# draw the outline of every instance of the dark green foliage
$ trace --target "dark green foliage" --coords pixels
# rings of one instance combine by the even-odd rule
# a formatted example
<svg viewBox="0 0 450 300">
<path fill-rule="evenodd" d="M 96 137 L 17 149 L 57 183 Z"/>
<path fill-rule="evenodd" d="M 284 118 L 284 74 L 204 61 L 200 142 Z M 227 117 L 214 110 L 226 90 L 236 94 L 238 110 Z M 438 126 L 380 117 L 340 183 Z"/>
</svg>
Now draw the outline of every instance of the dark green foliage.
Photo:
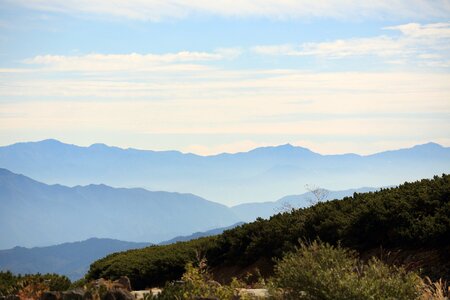
<svg viewBox="0 0 450 300">
<path fill-rule="evenodd" d="M 56 274 L 36 274 L 14 275 L 9 271 L 4 272 L 0 272 L 0 296 L 3 295 L 4 296 L 17 293 L 24 288 L 31 285 L 38 285 L 43 287 L 44 289 L 54 291 L 65 291 L 70 287 L 71 283 L 69 279 L 65 276 L 60 275 Z"/>
<path fill-rule="evenodd" d="M 400 299 L 408 300 L 418 298 L 421 292 L 421 279 L 414 273 L 410 273 L 401 268 L 390 267 L 376 259 L 372 259 L 365 264 L 359 260 L 356 253 L 340 247 L 334 247 L 328 244 L 314 241 L 310 244 L 302 243 L 297 250 L 284 256 L 275 267 L 274 284 L 283 291 L 282 299 L 326 299 L 341 300 L 352 299 L 356 300 L 375 299 Z"/>
<path fill-rule="evenodd" d="M 102 277 L 117 278 L 123 275 L 129 276 L 134 288 L 143 288 L 147 286 L 161 285 L 167 280 L 177 279 L 181 277 L 186 263 L 194 260 L 196 250 L 201 251 L 213 269 L 225 265 L 238 265 L 244 268 L 261 259 L 281 258 L 284 253 L 294 250 L 299 240 L 313 240 L 317 238 L 332 244 L 340 243 L 344 246 L 361 252 L 378 247 L 410 249 L 428 248 L 437 249 L 447 248 L 450 244 L 450 175 L 442 175 L 412 183 L 407 183 L 395 188 L 384 189 L 378 192 L 356 194 L 352 197 L 320 203 L 308 208 L 278 214 L 268 220 L 260 219 L 225 232 L 219 236 L 159 247 L 153 247 L 114 254 L 92 264 L 88 275 L 89 279 Z M 448 277 L 447 269 L 442 267 L 439 276 Z"/>
<path fill-rule="evenodd" d="M 10 272 L 11 271 L 7 271 L 5 272 L 0 272 L 0 296 L 4 296 L 12 294 L 17 290 L 17 277 Z"/>
<path fill-rule="evenodd" d="M 413 183 L 406 183 L 396 188 L 384 189 L 380 191 L 362 194 L 356 194 L 352 197 L 321 203 L 311 207 L 277 215 L 267 220 L 260 219 L 255 222 L 225 232 L 217 239 L 217 245 L 213 250 L 213 257 L 208 257 L 210 264 L 214 265 L 223 261 L 246 264 L 256 261 L 260 256 L 273 257 L 281 257 L 282 253 L 293 250 L 299 238 L 309 240 L 319 238 L 323 241 L 335 244 L 340 241 L 343 246 L 362 251 L 379 246 L 409 248 L 449 246 L 450 242 L 450 175 L 444 175 L 430 180 L 424 180 Z"/>
<path fill-rule="evenodd" d="M 163 286 L 166 281 L 180 278 L 184 272 L 186 263 L 190 261 L 194 261 L 198 255 L 204 255 L 209 248 L 214 244 L 216 237 L 207 237 L 191 241 L 162 246 L 154 246 L 142 249 L 127 251 L 110 255 L 92 264 L 87 275 L 87 279 L 104 278 L 117 279 L 123 275 L 127 276 L 130 280 L 134 289 L 140 289 L 157 285 Z"/>
</svg>

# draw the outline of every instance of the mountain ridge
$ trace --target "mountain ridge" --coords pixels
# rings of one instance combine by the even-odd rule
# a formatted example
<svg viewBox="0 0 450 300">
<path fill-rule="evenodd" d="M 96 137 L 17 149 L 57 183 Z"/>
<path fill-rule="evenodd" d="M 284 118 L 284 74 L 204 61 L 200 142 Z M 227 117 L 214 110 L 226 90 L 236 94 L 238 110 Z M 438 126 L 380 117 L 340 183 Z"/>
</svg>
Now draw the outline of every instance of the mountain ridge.
<svg viewBox="0 0 450 300">
<path fill-rule="evenodd" d="M 245 203 L 233 206 L 230 208 L 234 213 L 245 222 L 251 222 L 259 218 L 268 218 L 280 212 L 287 211 L 293 209 L 304 208 L 309 206 L 318 201 L 312 192 L 310 191 L 305 193 L 294 195 L 287 195 L 277 200 L 259 203 Z M 356 193 L 365 193 L 380 190 L 380 188 L 370 187 L 363 187 L 359 188 L 356 188 L 338 191 L 334 191 L 322 189 L 325 193 L 323 199 L 319 199 L 322 202 L 336 199 L 340 200 L 346 197 L 352 196 Z"/>
<path fill-rule="evenodd" d="M 267 150 L 278 149 L 292 149 L 309 152 L 323 156 L 340 156 L 351 155 L 355 156 L 366 157 L 395 151 L 406 150 L 421 148 L 428 148 L 430 147 L 444 149 L 450 149 L 450 147 L 444 146 L 438 143 L 431 141 L 424 143 L 396 149 L 390 149 L 368 154 L 361 154 L 350 152 L 331 154 L 323 154 L 310 149 L 306 147 L 294 145 L 290 143 L 264 146 L 253 148 L 246 151 L 228 152 L 223 152 L 207 155 L 203 155 L 191 152 L 185 152 L 173 149 L 161 150 L 142 149 L 130 147 L 125 148 L 106 144 L 99 142 L 91 144 L 87 146 L 82 146 L 75 144 L 64 142 L 57 139 L 50 138 L 36 141 L 24 141 L 0 146 L 1 148 L 24 145 L 37 145 L 41 144 L 54 145 L 61 145 L 87 149 L 92 148 L 103 148 L 114 149 L 124 151 L 149 152 L 152 153 L 175 153 L 185 155 L 189 155 L 201 157 L 213 157 L 225 155 L 231 155 L 242 154 Z"/>
<path fill-rule="evenodd" d="M 41 245 L 48 245 L 77 240 L 84 240 L 92 236 L 105 237 L 136 242 L 144 240 L 155 242 L 166 240 L 178 235 L 187 235 L 197 231 L 205 231 L 234 224 L 240 221 L 228 207 L 191 194 L 174 193 L 160 191 L 154 192 L 139 188 L 130 189 L 122 188 L 117 189 L 106 185 L 93 185 L 73 187 L 69 187 L 62 185 L 48 185 L 34 180 L 24 175 L 17 175 L 6 169 L 0 169 L 0 227 L 10 234 L 3 236 L 0 240 L 0 248 L 7 248 L 19 245 L 27 247 Z"/>
<path fill-rule="evenodd" d="M 90 238 L 82 241 L 68 242 L 50 246 L 29 248 L 25 247 L 16 246 L 10 249 L 0 250 L 0 270 L 4 271 L 8 270 L 16 274 L 55 273 L 68 276 L 72 280 L 76 280 L 82 278 L 89 268 L 89 265 L 96 260 L 112 253 L 134 249 L 144 248 L 152 244 L 141 242 L 141 243 L 121 241 L 116 239 L 102 238 Z"/>
<path fill-rule="evenodd" d="M 403 149 L 384 152 L 366 156 L 351 154 L 321 155 L 305 148 L 293 146 L 289 144 L 257 148 L 247 152 L 209 156 L 202 156 L 174 151 L 161 151 L 126 149 L 97 144 L 87 147 L 65 144 L 56 140 L 46 140 L 39 142 L 18 143 L 0 148 L 0 166 L 48 184 L 58 183 L 67 186 L 98 184 L 127 188 L 140 187 L 150 190 L 189 193 L 227 205 L 235 205 L 240 203 L 273 201 L 289 194 L 296 194 L 306 191 L 303 187 L 308 184 L 326 187 L 331 190 L 343 190 L 351 187 L 368 186 L 388 186 L 450 172 L 450 149 L 434 143 L 430 143 Z"/>
</svg>

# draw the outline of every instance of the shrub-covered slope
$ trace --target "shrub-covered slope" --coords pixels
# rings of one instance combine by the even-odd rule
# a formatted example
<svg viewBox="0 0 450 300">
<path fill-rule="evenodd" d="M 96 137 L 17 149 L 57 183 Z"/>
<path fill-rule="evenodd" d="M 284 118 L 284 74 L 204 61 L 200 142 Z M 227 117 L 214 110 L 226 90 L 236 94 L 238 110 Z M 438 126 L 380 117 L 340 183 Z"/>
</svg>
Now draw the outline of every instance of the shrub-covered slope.
<svg viewBox="0 0 450 300">
<path fill-rule="evenodd" d="M 339 242 L 344 246 L 357 250 L 362 253 L 381 247 L 388 249 L 404 249 L 414 258 L 414 252 L 433 251 L 434 258 L 432 262 L 422 261 L 416 263 L 416 267 L 423 267 L 426 274 L 448 278 L 450 269 L 448 255 L 450 240 L 450 175 L 442 175 L 412 183 L 406 183 L 398 187 L 362 194 L 356 194 L 352 197 L 321 203 L 308 208 L 278 214 L 267 220 L 259 219 L 254 222 L 229 230 L 218 236 L 206 238 L 164 246 L 156 246 L 114 254 L 93 263 L 87 276 L 91 279 L 100 277 L 115 278 L 124 275 L 129 276 L 135 288 L 164 284 L 165 280 L 177 279 L 182 275 L 186 261 L 194 260 L 199 256 L 205 255 L 211 267 L 218 272 L 228 266 L 243 268 L 256 265 L 262 261 L 271 262 L 273 258 L 280 258 L 284 252 L 293 250 L 300 239 L 312 240 L 317 238 L 335 244 Z"/>
</svg>

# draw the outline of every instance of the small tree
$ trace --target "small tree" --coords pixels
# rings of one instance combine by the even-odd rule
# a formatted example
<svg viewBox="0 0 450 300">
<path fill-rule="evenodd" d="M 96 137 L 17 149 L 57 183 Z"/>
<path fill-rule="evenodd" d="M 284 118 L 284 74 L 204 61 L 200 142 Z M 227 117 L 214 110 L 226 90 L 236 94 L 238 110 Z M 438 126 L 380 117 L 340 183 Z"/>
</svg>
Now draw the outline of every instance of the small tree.
<svg viewBox="0 0 450 300">
<path fill-rule="evenodd" d="M 304 188 L 312 194 L 312 198 L 309 198 L 308 200 L 312 206 L 320 202 L 326 201 L 329 195 L 329 190 L 313 185 L 306 184 Z"/>
</svg>

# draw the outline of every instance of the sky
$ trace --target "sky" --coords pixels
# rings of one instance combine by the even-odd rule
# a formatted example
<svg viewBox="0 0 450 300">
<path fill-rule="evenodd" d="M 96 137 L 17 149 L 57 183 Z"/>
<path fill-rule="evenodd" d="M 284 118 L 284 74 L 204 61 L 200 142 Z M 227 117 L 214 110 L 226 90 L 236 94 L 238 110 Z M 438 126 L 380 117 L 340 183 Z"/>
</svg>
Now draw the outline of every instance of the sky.
<svg viewBox="0 0 450 300">
<path fill-rule="evenodd" d="M 157 150 L 177 150 L 205 155 L 226 152 L 246 151 L 256 147 L 289 143 L 309 148 L 323 154 L 352 152 L 366 154 L 431 142 L 450 147 L 450 0 L 379 0 L 375 1 L 337 0 L 217 0 L 213 1 L 197 0 L 0 0 L 0 145 L 54 138 L 64 142 L 87 146 L 93 143 L 104 143 L 115 146 Z"/>
</svg>

